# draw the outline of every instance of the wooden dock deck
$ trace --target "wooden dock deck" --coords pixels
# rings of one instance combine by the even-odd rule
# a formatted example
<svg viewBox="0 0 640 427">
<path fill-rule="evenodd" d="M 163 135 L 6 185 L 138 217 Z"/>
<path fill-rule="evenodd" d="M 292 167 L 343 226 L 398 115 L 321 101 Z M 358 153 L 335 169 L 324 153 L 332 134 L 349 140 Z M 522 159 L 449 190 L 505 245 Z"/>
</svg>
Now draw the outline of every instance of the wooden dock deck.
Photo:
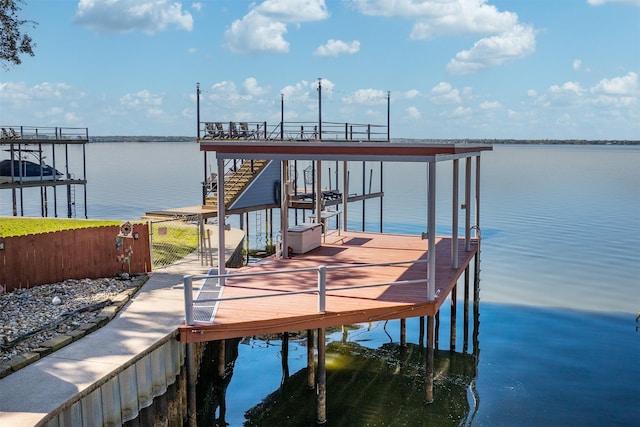
<svg viewBox="0 0 640 427">
<path fill-rule="evenodd" d="M 295 255 L 289 259 L 268 258 L 261 262 L 236 270 L 230 274 L 259 273 L 271 273 L 279 270 L 308 269 L 292 273 L 228 277 L 222 290 L 218 287 L 214 298 L 243 298 L 218 301 L 215 307 L 209 302 L 211 319 L 196 318 L 196 325 L 180 327 L 180 337 L 182 342 L 200 342 L 263 334 L 312 329 L 390 319 L 435 315 L 479 249 L 477 240 L 472 239 L 470 252 L 465 250 L 464 239 L 459 239 L 458 252 L 458 268 L 452 268 L 451 248 L 452 238 L 439 236 L 436 240 L 436 299 L 427 301 L 427 241 L 420 236 L 351 232 L 327 235 L 323 245 L 303 255 Z M 318 293 L 318 266 L 326 266 L 326 290 L 325 311 L 319 312 Z M 423 262 L 381 266 L 376 264 L 419 260 Z M 285 291 L 297 293 L 274 296 L 266 295 Z M 215 288 L 217 279 L 207 279 Z M 257 294 L 264 297 L 243 299 Z M 383 284 L 375 287 L 362 287 L 373 284 Z M 395 286 L 387 283 L 404 282 Z M 198 301 L 193 308 L 198 312 Z"/>
</svg>

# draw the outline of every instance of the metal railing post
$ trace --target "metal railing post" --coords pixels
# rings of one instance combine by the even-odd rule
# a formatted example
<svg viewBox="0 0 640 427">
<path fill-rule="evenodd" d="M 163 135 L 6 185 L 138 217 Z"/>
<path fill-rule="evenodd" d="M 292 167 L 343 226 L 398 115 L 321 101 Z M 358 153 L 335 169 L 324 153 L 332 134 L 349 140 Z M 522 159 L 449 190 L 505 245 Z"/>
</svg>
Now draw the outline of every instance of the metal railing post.
<svg viewBox="0 0 640 427">
<path fill-rule="evenodd" d="M 326 300 L 326 266 L 319 266 L 318 269 L 318 312 L 325 312 Z"/>
<path fill-rule="evenodd" d="M 193 299 L 192 286 L 193 276 L 189 275 L 183 276 L 184 289 L 185 311 L 185 324 L 190 326 L 194 324 L 193 311 Z"/>
</svg>

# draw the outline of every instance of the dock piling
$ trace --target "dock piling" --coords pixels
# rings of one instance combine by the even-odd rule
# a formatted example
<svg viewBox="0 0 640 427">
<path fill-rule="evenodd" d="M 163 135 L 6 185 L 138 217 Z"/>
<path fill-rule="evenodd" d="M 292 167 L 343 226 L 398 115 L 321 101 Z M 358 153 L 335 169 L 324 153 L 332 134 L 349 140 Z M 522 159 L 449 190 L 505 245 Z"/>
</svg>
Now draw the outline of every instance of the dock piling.
<svg viewBox="0 0 640 427">
<path fill-rule="evenodd" d="M 455 352 L 456 344 L 456 329 L 457 295 L 457 284 L 453 286 L 451 293 L 451 297 L 450 320 L 450 350 Z"/>
<path fill-rule="evenodd" d="M 282 338 L 282 352 L 281 350 L 282 358 L 282 373 L 281 386 L 284 385 L 285 381 L 290 377 L 288 361 L 289 343 L 289 333 L 284 331 Z"/>
<path fill-rule="evenodd" d="M 307 332 L 307 388 L 311 390 L 315 387 L 315 383 L 314 348 L 314 330 L 310 328 Z"/>
<path fill-rule="evenodd" d="M 425 368 L 426 366 L 425 379 L 425 403 L 433 403 L 434 389 L 433 383 L 434 379 L 434 315 L 427 316 L 427 342 L 426 361 Z"/>
<path fill-rule="evenodd" d="M 326 417 L 326 359 L 326 349 L 325 328 L 318 328 L 318 365 L 317 386 L 316 390 L 317 396 L 317 424 L 325 424 L 327 420 Z"/>
</svg>

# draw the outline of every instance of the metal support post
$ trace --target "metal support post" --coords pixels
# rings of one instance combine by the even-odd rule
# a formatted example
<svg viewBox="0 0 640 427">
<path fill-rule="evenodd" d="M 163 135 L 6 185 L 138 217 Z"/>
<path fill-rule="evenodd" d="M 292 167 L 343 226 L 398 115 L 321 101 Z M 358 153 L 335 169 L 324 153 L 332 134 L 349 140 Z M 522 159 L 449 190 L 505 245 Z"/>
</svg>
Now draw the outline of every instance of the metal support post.
<svg viewBox="0 0 640 427">
<path fill-rule="evenodd" d="M 436 161 L 432 161 L 428 163 L 428 192 L 427 196 L 428 202 L 428 211 L 427 215 L 428 229 L 428 277 L 427 300 L 432 302 L 435 298 L 435 287 L 436 279 L 435 275 L 436 265 L 435 240 L 436 206 Z"/>
<path fill-rule="evenodd" d="M 451 248 L 452 268 L 457 269 L 459 265 L 458 254 L 458 213 L 459 173 L 459 159 L 453 159 L 453 183 L 452 216 L 452 243 Z"/>
<path fill-rule="evenodd" d="M 224 159 L 218 158 L 217 161 L 217 198 L 218 220 L 218 274 L 222 275 L 226 274 L 225 262 L 226 264 L 225 255 L 225 215 L 226 217 L 224 198 L 225 200 L 224 177 Z M 225 282 L 225 278 L 221 276 L 218 280 L 220 286 L 224 286 Z"/>
<path fill-rule="evenodd" d="M 471 223 L 470 225 L 471 209 L 470 205 L 471 201 L 471 158 L 467 158 L 465 168 L 465 201 L 464 205 L 465 209 L 465 251 L 471 251 L 470 243 Z"/>
<path fill-rule="evenodd" d="M 185 312 L 185 324 L 189 326 L 194 325 L 193 304 L 193 295 L 192 286 L 193 276 L 189 275 L 185 275 L 183 278 L 184 290 Z"/>
<path fill-rule="evenodd" d="M 325 312 L 326 304 L 326 266 L 319 266 L 318 269 L 318 311 L 321 313 Z"/>
</svg>

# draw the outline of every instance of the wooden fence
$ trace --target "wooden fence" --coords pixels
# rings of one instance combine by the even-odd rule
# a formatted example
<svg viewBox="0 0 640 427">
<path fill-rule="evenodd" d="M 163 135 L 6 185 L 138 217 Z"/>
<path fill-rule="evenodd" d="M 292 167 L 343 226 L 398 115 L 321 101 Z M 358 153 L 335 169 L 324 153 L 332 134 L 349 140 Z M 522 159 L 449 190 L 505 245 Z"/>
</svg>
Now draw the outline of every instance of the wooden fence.
<svg viewBox="0 0 640 427">
<path fill-rule="evenodd" d="M 8 291 L 18 288 L 27 288 L 38 285 L 60 282 L 69 279 L 74 279 L 111 277 L 122 272 L 134 274 L 151 271 L 149 233 L 147 224 L 134 224 L 133 230 L 137 237 L 118 238 L 120 226 L 111 226 L 61 231 L 24 236 L 0 238 L 0 284 Z M 128 256 L 130 262 L 121 260 Z"/>
</svg>

